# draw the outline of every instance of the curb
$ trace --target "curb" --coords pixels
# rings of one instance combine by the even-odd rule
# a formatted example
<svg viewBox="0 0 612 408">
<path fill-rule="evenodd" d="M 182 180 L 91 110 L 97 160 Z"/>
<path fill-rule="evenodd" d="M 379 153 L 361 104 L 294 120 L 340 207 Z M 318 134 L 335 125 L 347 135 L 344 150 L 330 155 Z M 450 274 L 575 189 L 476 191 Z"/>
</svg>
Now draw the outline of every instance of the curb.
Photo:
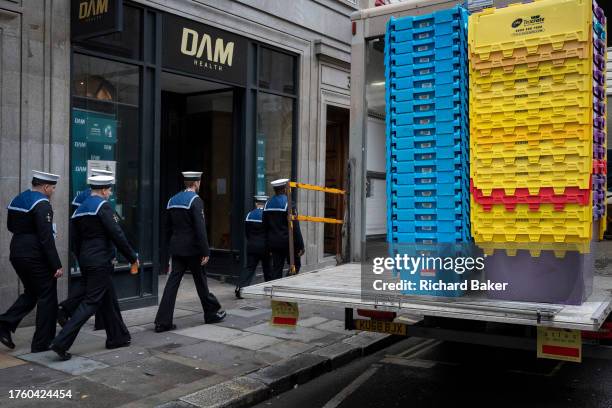
<svg viewBox="0 0 612 408">
<path fill-rule="evenodd" d="M 377 333 L 361 332 L 340 342 L 316 350 L 310 353 L 304 353 L 260 369 L 251 373 L 212 386 L 161 405 L 156 408 L 238 408 L 251 406 L 277 395 L 290 390 L 296 385 L 301 385 L 327 372 L 332 371 L 358 358 L 371 354 L 405 338 L 401 336 L 386 335 Z"/>
</svg>

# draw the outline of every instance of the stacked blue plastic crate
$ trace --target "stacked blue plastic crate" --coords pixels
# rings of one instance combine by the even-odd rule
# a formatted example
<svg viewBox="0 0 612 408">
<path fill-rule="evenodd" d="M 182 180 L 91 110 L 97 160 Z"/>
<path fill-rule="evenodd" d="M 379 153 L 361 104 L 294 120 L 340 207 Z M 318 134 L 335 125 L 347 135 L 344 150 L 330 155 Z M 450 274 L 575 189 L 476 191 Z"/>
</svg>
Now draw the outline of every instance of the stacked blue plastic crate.
<svg viewBox="0 0 612 408">
<path fill-rule="evenodd" d="M 469 218 L 469 146 L 468 103 L 467 11 L 460 6 L 426 15 L 391 18 L 387 27 L 385 50 L 386 72 L 387 184 L 388 209 L 387 214 L 388 242 L 414 244 L 471 242 Z"/>
</svg>

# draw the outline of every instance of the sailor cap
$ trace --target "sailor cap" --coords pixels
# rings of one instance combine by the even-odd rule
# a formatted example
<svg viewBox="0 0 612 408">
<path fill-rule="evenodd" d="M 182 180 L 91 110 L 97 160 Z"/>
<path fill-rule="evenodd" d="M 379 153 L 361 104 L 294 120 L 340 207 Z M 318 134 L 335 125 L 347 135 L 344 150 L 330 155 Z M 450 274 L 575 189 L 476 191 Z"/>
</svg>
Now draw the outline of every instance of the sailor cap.
<svg viewBox="0 0 612 408">
<path fill-rule="evenodd" d="M 201 178 L 203 172 L 191 171 L 183 171 L 182 174 L 184 178 L 184 181 L 199 181 Z"/>
<path fill-rule="evenodd" d="M 270 183 L 273 187 L 280 187 L 286 185 L 289 181 L 289 179 L 285 178 L 281 179 L 279 179 L 275 180 Z"/>
<path fill-rule="evenodd" d="M 263 202 L 267 201 L 269 197 L 265 195 L 255 195 L 254 198 L 255 201 L 259 202 Z"/>
<path fill-rule="evenodd" d="M 114 184 L 115 179 L 113 176 L 103 175 L 95 175 L 88 178 L 88 183 L 91 187 L 93 189 L 101 189 L 108 188 L 113 184 Z"/>
<path fill-rule="evenodd" d="M 61 176 L 55 174 L 43 172 L 42 171 L 32 170 L 32 175 L 33 181 L 37 181 L 42 183 L 45 184 L 55 185 L 59 179 L 60 177 Z"/>
</svg>

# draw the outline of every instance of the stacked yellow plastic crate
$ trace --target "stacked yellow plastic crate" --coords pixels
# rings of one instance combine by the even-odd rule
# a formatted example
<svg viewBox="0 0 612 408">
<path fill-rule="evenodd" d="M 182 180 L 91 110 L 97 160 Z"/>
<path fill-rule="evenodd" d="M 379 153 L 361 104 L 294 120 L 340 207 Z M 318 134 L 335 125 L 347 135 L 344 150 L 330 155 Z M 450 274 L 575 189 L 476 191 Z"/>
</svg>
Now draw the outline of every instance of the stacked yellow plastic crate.
<svg viewBox="0 0 612 408">
<path fill-rule="evenodd" d="M 542 251 L 554 251 L 555 257 L 566 257 L 566 252 L 589 253 L 593 234 L 593 213 L 592 174 L 602 161 L 594 160 L 594 64 L 593 8 L 591 0 L 541 0 L 499 9 L 488 9 L 470 16 L 468 31 L 470 70 L 470 141 L 471 213 L 472 230 L 475 242 L 489 254 L 502 249 L 505 256 L 517 256 L 517 251 L 526 250 L 528 257 L 542 257 Z M 523 254 L 521 267 L 537 266 L 538 262 L 528 263 Z M 547 301 L 529 296 L 514 296 L 526 300 Z"/>
</svg>

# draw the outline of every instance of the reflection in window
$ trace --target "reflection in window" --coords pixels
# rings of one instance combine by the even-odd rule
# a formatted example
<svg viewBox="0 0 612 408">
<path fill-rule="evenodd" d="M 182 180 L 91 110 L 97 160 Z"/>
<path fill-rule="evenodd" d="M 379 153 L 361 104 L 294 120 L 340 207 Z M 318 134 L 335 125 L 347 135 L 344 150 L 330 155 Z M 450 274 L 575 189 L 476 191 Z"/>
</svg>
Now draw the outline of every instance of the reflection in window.
<svg viewBox="0 0 612 408">
<path fill-rule="evenodd" d="M 295 83 L 295 57 L 286 54 L 262 47 L 259 53 L 259 79 L 258 83 L 260 88 L 289 94 L 293 94 L 296 90 Z"/>
<path fill-rule="evenodd" d="M 376 117 L 380 117 L 384 118 L 386 102 L 385 101 L 385 90 L 384 37 L 372 39 L 367 41 L 366 58 L 366 98 L 368 114 Z"/>
<path fill-rule="evenodd" d="M 128 239 L 139 250 L 143 262 L 151 259 L 150 243 L 139 243 L 138 228 L 138 221 L 143 203 L 139 202 L 139 102 L 139 91 L 140 71 L 138 67 L 79 54 L 75 54 L 73 67 L 72 98 L 73 105 L 71 121 L 71 197 L 86 188 L 86 179 L 92 168 L 105 168 L 115 172 L 116 182 L 110 204 L 121 218 L 121 223 Z M 127 262 L 120 258 L 121 263 Z"/>
<path fill-rule="evenodd" d="M 257 131 L 256 184 L 256 194 L 263 194 L 272 195 L 273 191 L 269 183 L 273 180 L 280 178 L 291 178 L 292 165 L 293 104 L 294 99 L 260 92 L 258 96 L 257 107 L 258 112 Z"/>
<path fill-rule="evenodd" d="M 86 43 L 87 48 L 97 51 L 132 59 L 141 59 L 141 49 L 142 31 L 141 27 L 142 15 L 142 10 L 135 7 L 123 6 L 124 17 L 123 30 L 119 32 L 109 34 L 88 39 Z"/>
</svg>

